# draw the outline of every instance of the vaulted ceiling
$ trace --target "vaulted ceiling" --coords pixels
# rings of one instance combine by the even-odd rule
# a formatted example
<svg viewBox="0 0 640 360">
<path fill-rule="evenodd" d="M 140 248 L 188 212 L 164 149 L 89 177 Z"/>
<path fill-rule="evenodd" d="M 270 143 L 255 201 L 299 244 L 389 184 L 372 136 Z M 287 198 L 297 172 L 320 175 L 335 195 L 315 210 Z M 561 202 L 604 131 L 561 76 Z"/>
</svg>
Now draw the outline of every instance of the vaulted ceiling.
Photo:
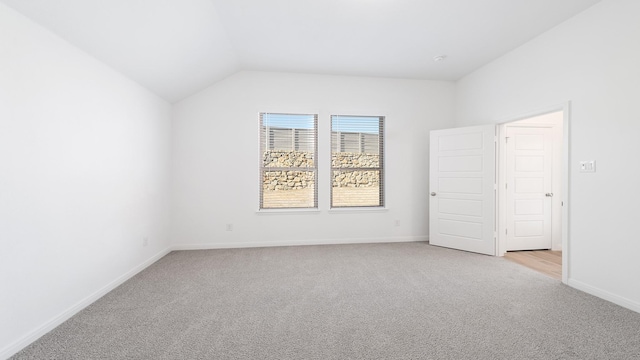
<svg viewBox="0 0 640 360">
<path fill-rule="evenodd" d="M 178 101 L 240 70 L 255 70 L 442 80 L 456 80 L 593 5 L 600 0 L 246 0 L 0 0 L 169 101 Z M 433 57 L 447 55 L 444 61 L 436 62 Z"/>
</svg>

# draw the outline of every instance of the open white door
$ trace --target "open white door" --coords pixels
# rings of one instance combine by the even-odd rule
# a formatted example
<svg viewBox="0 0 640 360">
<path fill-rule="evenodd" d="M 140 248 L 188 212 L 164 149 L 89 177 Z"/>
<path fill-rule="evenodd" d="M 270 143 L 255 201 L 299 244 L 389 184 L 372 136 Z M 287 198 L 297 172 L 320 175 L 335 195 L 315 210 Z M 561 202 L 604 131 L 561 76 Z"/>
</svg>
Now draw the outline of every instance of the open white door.
<svg viewBox="0 0 640 360">
<path fill-rule="evenodd" d="M 429 244 L 489 255 L 496 255 L 495 222 L 496 199 L 495 195 L 496 163 L 496 125 L 479 126 L 430 131 L 430 201 L 429 230 Z"/>
<path fill-rule="evenodd" d="M 545 249 L 552 249 L 552 170 L 553 154 L 552 149 L 553 141 L 551 128 L 507 127 L 506 162 L 506 231 L 507 251 Z"/>
</svg>

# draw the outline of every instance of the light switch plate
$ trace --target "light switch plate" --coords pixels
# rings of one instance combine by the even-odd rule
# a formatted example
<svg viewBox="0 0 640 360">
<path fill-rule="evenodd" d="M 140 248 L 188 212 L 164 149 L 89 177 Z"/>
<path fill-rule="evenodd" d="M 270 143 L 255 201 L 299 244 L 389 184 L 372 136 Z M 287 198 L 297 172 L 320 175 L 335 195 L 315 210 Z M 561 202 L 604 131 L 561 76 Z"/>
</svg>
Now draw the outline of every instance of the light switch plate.
<svg viewBox="0 0 640 360">
<path fill-rule="evenodd" d="M 580 161 L 580 172 L 596 172 L 596 162 L 593 160 L 589 161 Z"/>
</svg>

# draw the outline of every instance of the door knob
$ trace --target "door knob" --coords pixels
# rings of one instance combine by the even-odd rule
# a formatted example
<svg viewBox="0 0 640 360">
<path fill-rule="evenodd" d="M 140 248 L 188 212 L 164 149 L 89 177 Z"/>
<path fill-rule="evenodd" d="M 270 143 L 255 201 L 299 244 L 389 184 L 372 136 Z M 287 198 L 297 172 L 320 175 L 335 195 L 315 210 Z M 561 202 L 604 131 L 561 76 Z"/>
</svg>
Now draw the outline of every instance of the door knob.
<svg viewBox="0 0 640 360">
<path fill-rule="evenodd" d="M 553 197 L 553 193 L 546 193 L 545 196 L 548 197 Z"/>
<path fill-rule="evenodd" d="M 430 196 L 431 195 L 432 196 L 436 196 L 436 193 L 435 192 L 431 192 Z"/>
</svg>

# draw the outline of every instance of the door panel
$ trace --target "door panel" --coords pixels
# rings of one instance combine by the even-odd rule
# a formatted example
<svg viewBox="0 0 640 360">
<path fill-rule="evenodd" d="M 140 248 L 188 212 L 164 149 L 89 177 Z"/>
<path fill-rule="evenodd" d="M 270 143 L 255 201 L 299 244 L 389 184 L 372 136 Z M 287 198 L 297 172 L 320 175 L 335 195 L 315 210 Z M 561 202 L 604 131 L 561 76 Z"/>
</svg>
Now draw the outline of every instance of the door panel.
<svg viewBox="0 0 640 360">
<path fill-rule="evenodd" d="M 515 164 L 515 172 L 539 172 L 544 171 L 544 160 L 545 160 L 543 156 L 520 156 L 516 155 Z M 522 153 L 523 151 L 516 150 L 518 153 Z"/>
<path fill-rule="evenodd" d="M 544 192 L 544 188 L 545 186 L 543 178 L 514 178 L 515 188 L 515 192 L 519 194 L 528 193 L 540 193 Z"/>
<path fill-rule="evenodd" d="M 454 172 L 477 171 L 482 171 L 482 156 L 462 156 L 460 157 L 445 157 L 440 159 L 439 164 L 439 170 L 443 172 Z"/>
<path fill-rule="evenodd" d="M 552 245 L 551 230 L 551 197 L 545 195 L 552 192 L 552 128 L 507 127 L 506 166 L 506 173 L 507 189 L 506 193 L 507 213 L 506 217 L 507 235 L 507 251 L 521 250 L 550 249 Z"/>
<path fill-rule="evenodd" d="M 544 211 L 544 202 L 542 199 L 522 200 L 523 199 L 515 201 L 515 208 L 514 215 L 542 215 Z"/>
<path fill-rule="evenodd" d="M 440 178 L 438 182 L 439 186 L 438 187 L 441 192 L 445 193 L 470 194 L 482 194 L 482 178 L 455 178 L 451 177 L 449 178 Z"/>
<path fill-rule="evenodd" d="M 541 221 L 527 220 L 529 221 L 515 221 L 514 225 L 514 229 L 515 229 L 514 233 L 516 237 L 520 237 L 543 236 L 543 222 Z"/>
<path fill-rule="evenodd" d="M 439 205 L 439 211 L 444 214 L 457 215 L 469 216 L 482 217 L 482 201 L 472 200 L 448 199 L 439 199 L 438 203 Z"/>
<path fill-rule="evenodd" d="M 483 138 L 482 134 L 478 133 L 467 133 L 465 134 L 459 134 L 445 135 L 441 136 L 438 140 L 437 147 L 439 151 L 448 151 L 471 150 L 475 150 L 483 148 Z"/>
<path fill-rule="evenodd" d="M 495 137 L 496 129 L 495 125 L 480 126 L 432 131 L 430 135 L 430 201 L 430 216 L 429 220 L 430 244 L 489 255 L 495 255 Z"/>
</svg>

